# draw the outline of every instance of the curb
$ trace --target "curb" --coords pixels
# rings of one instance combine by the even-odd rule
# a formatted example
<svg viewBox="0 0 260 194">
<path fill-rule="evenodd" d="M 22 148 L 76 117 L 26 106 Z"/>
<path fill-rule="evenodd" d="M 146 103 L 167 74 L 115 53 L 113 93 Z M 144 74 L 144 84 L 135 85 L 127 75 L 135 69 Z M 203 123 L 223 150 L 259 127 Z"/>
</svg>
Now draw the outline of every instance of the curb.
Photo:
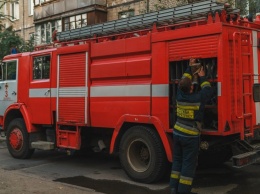
<svg viewBox="0 0 260 194">
<path fill-rule="evenodd" d="M 0 136 L 0 142 L 4 142 L 6 139 L 5 135 L 4 137 Z"/>
</svg>

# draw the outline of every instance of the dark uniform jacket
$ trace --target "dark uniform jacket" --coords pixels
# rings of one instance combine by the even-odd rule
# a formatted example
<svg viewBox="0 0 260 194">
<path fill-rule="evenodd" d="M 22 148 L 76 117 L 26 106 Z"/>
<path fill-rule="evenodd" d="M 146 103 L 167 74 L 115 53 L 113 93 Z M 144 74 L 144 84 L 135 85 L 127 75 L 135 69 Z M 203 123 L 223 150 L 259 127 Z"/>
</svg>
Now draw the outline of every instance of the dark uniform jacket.
<svg viewBox="0 0 260 194">
<path fill-rule="evenodd" d="M 212 91 L 210 83 L 207 80 L 205 76 L 201 76 L 203 77 L 200 77 L 200 85 L 201 89 L 199 92 L 195 93 L 185 93 L 179 89 L 178 89 L 176 98 L 177 104 L 177 121 L 174 126 L 174 133 L 176 134 L 187 136 L 196 136 L 200 135 L 201 123 L 203 120 L 205 104 L 206 104 L 207 100 L 209 100 L 212 94 Z M 183 77 L 187 77 L 191 79 L 192 79 L 192 77 L 190 68 L 188 68 L 184 74 Z"/>
</svg>

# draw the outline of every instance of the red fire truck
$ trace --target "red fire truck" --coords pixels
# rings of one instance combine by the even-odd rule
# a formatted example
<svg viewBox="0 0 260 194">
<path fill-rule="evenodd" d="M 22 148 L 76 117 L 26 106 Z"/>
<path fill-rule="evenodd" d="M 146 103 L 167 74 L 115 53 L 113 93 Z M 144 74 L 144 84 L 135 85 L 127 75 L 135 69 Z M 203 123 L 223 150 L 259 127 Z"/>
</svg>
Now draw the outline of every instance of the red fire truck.
<svg viewBox="0 0 260 194">
<path fill-rule="evenodd" d="M 250 142 L 260 139 L 260 67 L 260 16 L 251 22 L 239 16 L 239 11 L 213 0 L 209 0 L 192 4 L 81 28 L 54 34 L 54 43 L 36 48 L 35 52 L 19 53 L 4 57 L 0 72 L 0 124 L 6 135 L 8 150 L 13 157 L 23 159 L 31 157 L 35 149 L 49 150 L 57 148 L 69 151 L 92 148 L 96 151 L 108 151 L 112 154 L 118 153 L 124 170 L 130 178 L 136 181 L 147 183 L 158 181 L 164 174 L 167 168 L 167 163 L 172 161 L 172 129 L 176 119 L 176 107 L 175 96 L 178 83 L 192 56 L 200 58 L 215 93 L 206 106 L 204 124 L 202 132 L 200 161 L 209 163 L 224 162 L 233 157 L 234 166 L 239 167 L 255 162 L 259 152 Z"/>
</svg>

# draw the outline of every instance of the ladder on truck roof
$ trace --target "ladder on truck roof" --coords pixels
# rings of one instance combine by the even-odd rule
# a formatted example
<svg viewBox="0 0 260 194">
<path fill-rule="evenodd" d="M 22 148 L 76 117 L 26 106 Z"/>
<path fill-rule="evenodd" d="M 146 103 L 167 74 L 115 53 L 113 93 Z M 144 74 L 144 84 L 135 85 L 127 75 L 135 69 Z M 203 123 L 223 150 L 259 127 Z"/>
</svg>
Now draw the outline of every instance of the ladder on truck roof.
<svg viewBox="0 0 260 194">
<path fill-rule="evenodd" d="M 211 12 L 220 12 L 224 10 L 228 13 L 237 14 L 239 13 L 239 9 L 235 9 L 227 8 L 227 6 L 219 0 L 206 0 L 200 2 L 163 10 L 155 12 L 148 13 L 127 18 L 120 19 L 98 24 L 87 26 L 80 28 L 70 30 L 57 33 L 57 41 L 68 41 L 78 39 L 90 38 L 94 36 L 108 35 L 112 34 L 144 29 L 151 29 L 154 23 L 160 26 L 168 24 L 173 24 L 187 22 L 202 19 L 207 19 L 208 13 Z"/>
</svg>

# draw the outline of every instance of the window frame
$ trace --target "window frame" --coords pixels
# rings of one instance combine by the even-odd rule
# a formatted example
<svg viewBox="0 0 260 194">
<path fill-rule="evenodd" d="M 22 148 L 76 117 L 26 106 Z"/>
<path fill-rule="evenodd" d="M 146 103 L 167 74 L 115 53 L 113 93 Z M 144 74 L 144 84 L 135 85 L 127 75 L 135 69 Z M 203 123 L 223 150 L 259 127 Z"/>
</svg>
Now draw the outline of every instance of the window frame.
<svg viewBox="0 0 260 194">
<path fill-rule="evenodd" d="M 81 28 L 88 25 L 88 20 L 87 22 L 88 14 L 89 13 L 82 13 L 80 14 L 74 15 L 63 18 L 62 23 L 62 30 L 65 31 L 74 29 Z M 79 17 L 80 15 L 80 19 L 76 19 Z M 80 23 L 77 22 L 81 21 L 80 22 Z M 73 25 L 73 29 L 72 27 Z"/>
<path fill-rule="evenodd" d="M 12 60 L 4 62 L 1 65 L 1 69 L 0 72 L 1 70 L 0 74 L 1 73 L 0 77 L 0 81 L 12 81 L 16 80 L 17 76 L 17 60 Z M 8 65 L 8 63 L 14 63 L 15 67 L 15 71 L 13 72 L 11 72 L 12 77 L 14 74 L 15 76 L 16 77 L 9 79 L 9 77 L 8 73 L 10 72 L 10 68 L 11 64 Z M 13 69 L 12 67 L 11 69 Z"/>
<path fill-rule="evenodd" d="M 50 79 L 51 63 L 51 55 L 49 54 L 43 54 L 45 55 L 41 55 L 33 56 L 32 59 L 32 81 L 48 80 Z M 37 72 L 35 71 L 36 67 L 35 60 L 37 58 L 41 58 L 41 63 L 38 63 L 37 66 L 41 68 L 39 68 L 40 73 L 40 74 L 39 78 L 36 74 L 36 73 L 39 74 L 39 72 Z M 46 58 L 44 57 L 49 57 L 48 61 L 46 61 L 44 62 L 43 58 Z M 47 70 L 47 71 L 42 69 L 44 68 L 48 69 Z M 46 71 L 47 73 L 47 77 L 45 77 Z M 48 65 L 47 68 L 46 68 L 46 64 Z"/>
<path fill-rule="evenodd" d="M 133 9 L 129 10 L 120 12 L 118 12 L 118 19 L 121 19 L 130 17 L 135 16 L 135 10 Z M 125 17 L 122 16 L 125 15 Z"/>
<path fill-rule="evenodd" d="M 51 20 L 53 21 L 44 22 L 46 23 L 41 23 L 37 25 L 35 25 L 35 38 L 36 45 L 43 44 L 50 44 L 52 41 L 52 34 L 56 29 L 59 33 L 61 30 L 59 24 L 61 25 L 61 20 Z"/>
<path fill-rule="evenodd" d="M 33 16 L 34 14 L 34 0 L 28 0 L 28 16 Z"/>
<path fill-rule="evenodd" d="M 40 0 L 34 0 L 35 4 L 35 5 L 39 5 L 40 4 Z"/>
<path fill-rule="evenodd" d="M 2 8 L 0 10 L 1 10 L 3 14 L 4 15 L 0 17 L 3 18 L 5 17 L 3 16 L 7 15 L 7 13 L 6 2 L 3 6 L 2 4 Z"/>
<path fill-rule="evenodd" d="M 35 4 L 36 5 L 40 5 L 49 1 L 51 0 L 34 0 Z"/>
<path fill-rule="evenodd" d="M 10 13 L 11 19 L 12 21 L 19 20 L 19 3 L 17 2 L 10 2 Z"/>
</svg>

